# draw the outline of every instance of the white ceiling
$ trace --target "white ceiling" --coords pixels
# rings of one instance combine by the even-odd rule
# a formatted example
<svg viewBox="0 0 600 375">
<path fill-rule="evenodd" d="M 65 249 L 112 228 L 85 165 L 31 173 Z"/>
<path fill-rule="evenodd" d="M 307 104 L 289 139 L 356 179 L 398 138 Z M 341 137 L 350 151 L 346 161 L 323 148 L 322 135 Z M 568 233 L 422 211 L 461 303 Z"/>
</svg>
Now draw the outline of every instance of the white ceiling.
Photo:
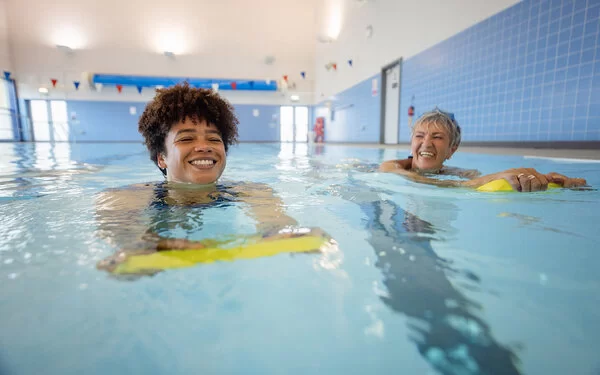
<svg viewBox="0 0 600 375">
<path fill-rule="evenodd" d="M 107 73 L 189 75 L 199 76 L 198 66 L 202 66 L 203 76 L 235 77 L 245 72 L 244 77 L 261 79 L 263 75 L 297 74 L 301 71 L 311 71 L 314 66 L 316 25 L 315 17 L 318 0 L 172 0 L 153 3 L 146 0 L 5 0 L 12 62 L 16 71 L 27 74 L 40 73 L 91 71 Z M 76 48 L 75 53 L 68 57 L 55 47 L 58 43 Z M 177 53 L 175 64 L 160 53 L 166 49 Z M 263 59 L 271 54 L 277 59 L 273 65 L 266 65 Z"/>
</svg>

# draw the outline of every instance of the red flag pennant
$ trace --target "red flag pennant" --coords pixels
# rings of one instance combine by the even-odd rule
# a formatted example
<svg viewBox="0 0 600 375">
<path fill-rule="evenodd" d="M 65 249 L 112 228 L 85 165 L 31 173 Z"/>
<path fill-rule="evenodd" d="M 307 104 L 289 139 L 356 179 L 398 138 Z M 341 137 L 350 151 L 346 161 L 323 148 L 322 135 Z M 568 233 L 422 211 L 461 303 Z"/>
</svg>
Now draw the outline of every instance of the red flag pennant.
<svg viewBox="0 0 600 375">
<path fill-rule="evenodd" d="M 120 93 L 122 92 L 123 86 L 119 84 L 120 85 L 116 85 L 118 92 Z"/>
<path fill-rule="evenodd" d="M 283 78 L 287 83 L 288 80 L 288 75 L 284 75 Z"/>
<path fill-rule="evenodd" d="M 237 83 L 235 82 L 231 82 L 231 86 L 232 90 L 236 90 L 237 88 Z"/>
<path fill-rule="evenodd" d="M 51 79 L 51 81 L 53 85 L 54 89 L 55 88 L 57 83 L 57 79 Z"/>
</svg>

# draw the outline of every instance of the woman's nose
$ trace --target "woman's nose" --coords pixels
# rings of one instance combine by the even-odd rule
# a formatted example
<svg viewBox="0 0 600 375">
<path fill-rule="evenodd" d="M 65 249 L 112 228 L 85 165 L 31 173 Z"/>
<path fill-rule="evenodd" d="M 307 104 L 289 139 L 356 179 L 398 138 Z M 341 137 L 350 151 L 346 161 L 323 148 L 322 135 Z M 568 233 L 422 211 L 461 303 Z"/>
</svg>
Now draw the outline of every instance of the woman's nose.
<svg viewBox="0 0 600 375">
<path fill-rule="evenodd" d="M 199 141 L 194 147 L 194 151 L 199 152 L 212 152 L 212 148 L 208 143 L 203 141 Z"/>
</svg>

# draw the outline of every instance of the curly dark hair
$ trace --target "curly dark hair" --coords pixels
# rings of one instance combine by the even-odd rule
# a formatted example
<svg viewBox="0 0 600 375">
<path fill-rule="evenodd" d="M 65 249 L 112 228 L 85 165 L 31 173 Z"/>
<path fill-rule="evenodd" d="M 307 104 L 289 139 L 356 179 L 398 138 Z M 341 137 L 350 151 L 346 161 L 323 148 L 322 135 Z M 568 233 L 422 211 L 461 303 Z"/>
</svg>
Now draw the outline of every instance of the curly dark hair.
<svg viewBox="0 0 600 375">
<path fill-rule="evenodd" d="M 230 145 L 238 142 L 238 120 L 234 112 L 233 106 L 225 99 L 220 96 L 213 90 L 190 87 L 188 83 L 184 82 L 169 88 L 157 89 L 155 98 L 147 105 L 139 120 L 138 130 L 143 136 L 152 161 L 158 166 L 157 158 L 159 153 L 166 153 L 165 140 L 171 127 L 177 123 L 184 121 L 188 118 L 195 122 L 204 120 L 215 125 L 221 134 L 226 153 Z M 161 170 L 166 176 L 166 170 Z"/>
</svg>

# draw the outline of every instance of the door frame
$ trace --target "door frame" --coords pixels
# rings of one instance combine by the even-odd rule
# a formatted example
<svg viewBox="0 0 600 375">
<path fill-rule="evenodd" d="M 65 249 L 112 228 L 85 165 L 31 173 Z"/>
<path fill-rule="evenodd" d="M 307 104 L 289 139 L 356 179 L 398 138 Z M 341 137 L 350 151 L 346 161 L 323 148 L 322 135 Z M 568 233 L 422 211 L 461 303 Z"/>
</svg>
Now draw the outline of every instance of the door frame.
<svg viewBox="0 0 600 375">
<path fill-rule="evenodd" d="M 402 65 L 403 59 L 401 56 L 399 59 L 395 60 L 381 68 L 381 84 L 380 117 L 380 144 L 385 144 L 385 122 L 386 96 L 387 76 L 386 71 L 396 65 L 400 66 L 399 67 L 398 88 L 399 92 L 398 107 L 398 138 L 395 144 L 398 144 L 400 141 L 400 107 L 401 99 L 402 77 Z"/>
</svg>

